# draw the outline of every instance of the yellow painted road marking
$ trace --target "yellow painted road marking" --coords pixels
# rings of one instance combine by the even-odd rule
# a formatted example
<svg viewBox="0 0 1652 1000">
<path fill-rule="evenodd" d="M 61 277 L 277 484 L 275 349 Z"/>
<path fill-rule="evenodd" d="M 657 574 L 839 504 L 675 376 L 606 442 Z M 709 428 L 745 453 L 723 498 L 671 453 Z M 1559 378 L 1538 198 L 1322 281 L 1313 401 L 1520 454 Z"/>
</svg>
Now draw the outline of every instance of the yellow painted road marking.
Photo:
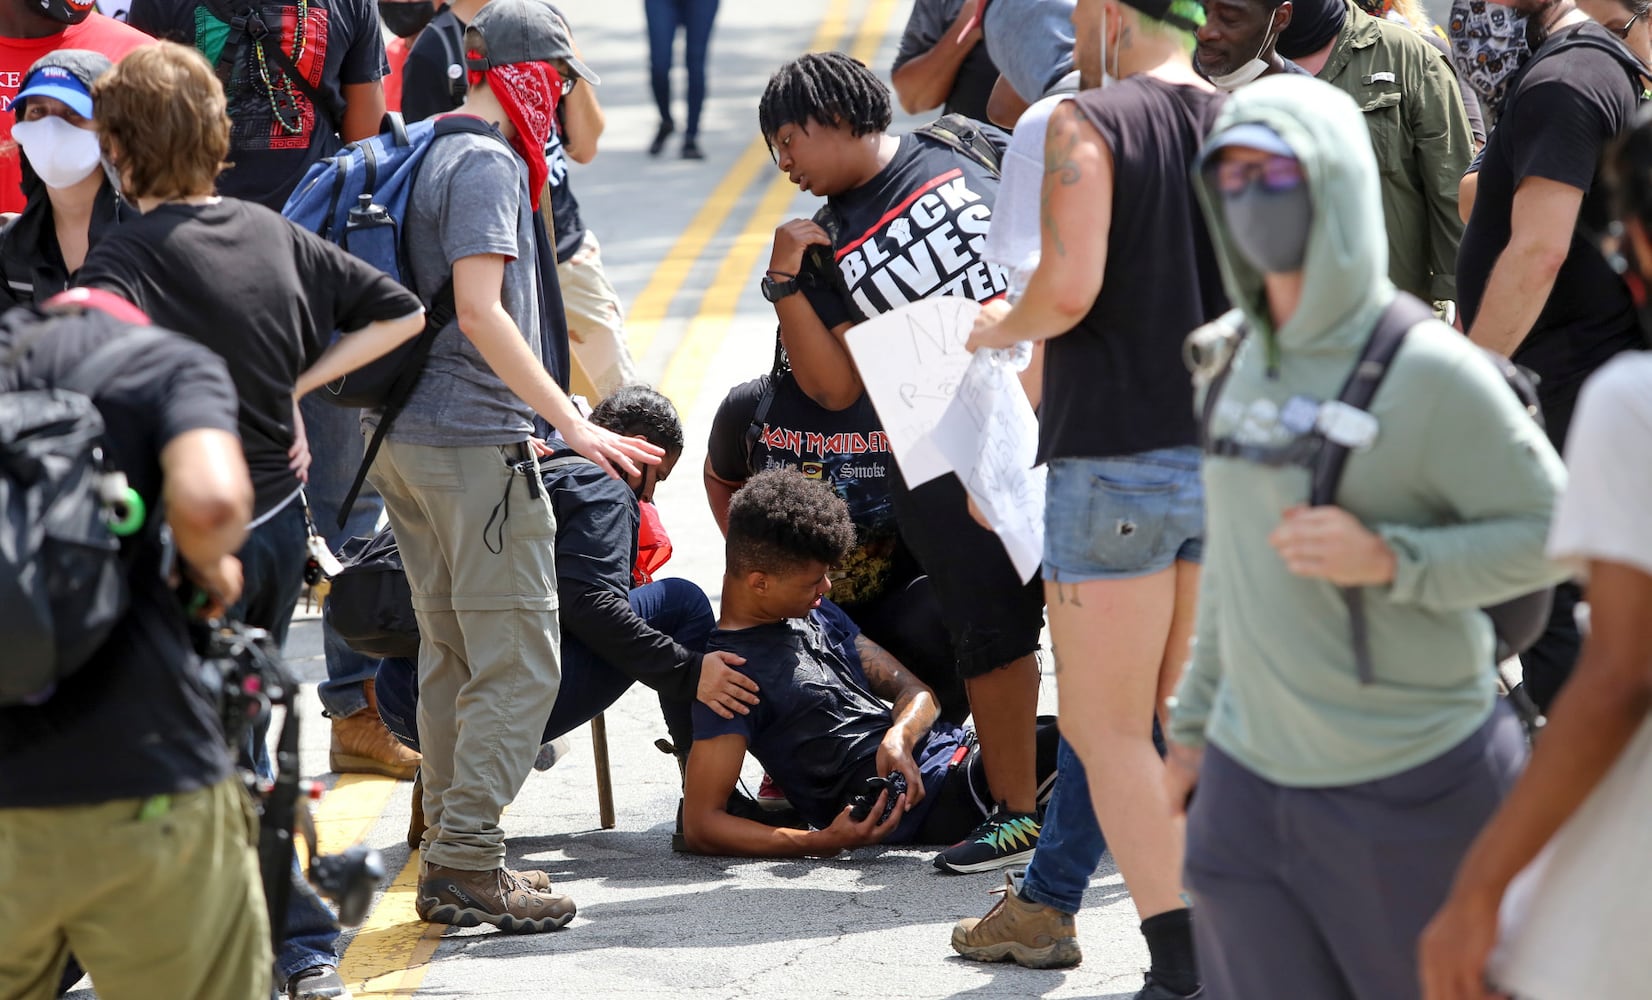
<svg viewBox="0 0 1652 1000">
<path fill-rule="evenodd" d="M 340 973 L 356 997 L 380 997 L 384 1000 L 411 1000 L 421 984 L 446 927 L 421 921 L 414 910 L 420 860 L 415 851 L 354 937 L 342 961 Z"/>
<path fill-rule="evenodd" d="M 738 302 L 761 255 L 770 245 L 773 233 L 797 193 L 784 173 L 773 176 L 750 220 L 730 248 L 683 339 L 668 362 L 658 389 L 686 413 L 704 383 L 711 361 L 727 337 Z M 896 7 L 896 0 L 869 0 L 849 54 L 870 65 L 886 35 Z M 833 12 L 828 14 L 827 24 L 845 3 L 834 0 Z M 761 137 L 755 143 L 767 155 L 766 147 Z M 823 33 L 814 48 L 825 48 Z"/>
<path fill-rule="evenodd" d="M 640 360 L 648 353 L 671 304 L 680 292 L 692 269 L 752 183 L 772 161 L 765 141 L 759 135 L 746 147 L 656 268 L 648 283 L 629 309 L 626 320 L 626 339 L 631 355 Z M 832 0 L 808 51 L 819 51 L 828 48 L 845 34 L 849 0 Z"/>
<path fill-rule="evenodd" d="M 400 788 L 404 790 L 409 787 L 390 778 L 374 775 L 350 774 L 341 776 L 331 790 L 326 793 L 314 811 L 319 851 L 324 854 L 336 853 L 361 841 L 381 817 L 392 795 Z"/>
</svg>

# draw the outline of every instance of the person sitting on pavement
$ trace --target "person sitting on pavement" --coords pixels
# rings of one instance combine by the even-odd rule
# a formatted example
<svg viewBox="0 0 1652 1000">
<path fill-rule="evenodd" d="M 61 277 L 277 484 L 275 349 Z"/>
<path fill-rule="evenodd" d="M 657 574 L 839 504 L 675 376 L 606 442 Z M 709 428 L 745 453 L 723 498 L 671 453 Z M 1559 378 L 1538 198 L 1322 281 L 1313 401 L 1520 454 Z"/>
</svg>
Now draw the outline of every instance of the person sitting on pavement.
<svg viewBox="0 0 1652 1000">
<path fill-rule="evenodd" d="M 731 389 L 713 418 L 703 478 L 713 517 L 725 533 L 730 499 L 752 475 L 772 468 L 799 468 L 807 476 L 830 484 L 847 505 L 856 533 L 856 547 L 834 573 L 835 603 L 873 640 L 888 651 L 936 692 L 943 720 L 961 724 L 970 714 L 969 700 L 955 664 L 950 639 L 933 582 L 925 575 L 898 533 L 889 486 L 896 460 L 869 399 L 864 396 L 847 410 L 832 411 L 818 405 L 803 392 L 784 359 L 769 373 Z"/>
<path fill-rule="evenodd" d="M 699 587 L 684 579 L 668 578 L 633 587 L 633 568 L 638 552 L 639 504 L 652 502 L 655 486 L 669 477 L 683 451 L 683 428 L 670 400 L 647 386 L 626 386 L 604 400 L 592 414 L 592 423 L 622 435 L 639 438 L 665 450 L 662 462 L 616 480 L 569 449 L 559 449 L 541 461 L 542 479 L 555 514 L 556 583 L 563 626 L 561 684 L 543 732 L 543 744 L 559 739 L 604 712 L 637 681 L 656 689 L 672 744 L 686 749 L 692 741 L 691 703 L 727 717 L 745 713 L 759 700 L 757 683 L 735 669 L 741 658 L 730 653 L 704 652 L 715 621 L 709 601 Z M 377 674 L 378 710 L 389 729 L 410 748 L 419 748 L 415 719 L 419 695 L 416 664 L 409 659 L 384 659 Z"/>
<path fill-rule="evenodd" d="M 682 828 L 686 848 L 692 853 L 768 857 L 830 857 L 846 849 L 878 843 L 951 844 L 978 825 L 993 806 L 971 730 L 940 721 L 936 695 L 824 597 L 833 588 L 828 572 L 851 552 L 856 536 L 844 502 L 826 486 L 794 469 L 778 469 L 753 477 L 730 501 L 721 615 L 707 648 L 736 654 L 742 672 L 757 682 L 763 697 L 746 713 L 724 717 L 699 704 L 694 707 L 695 741 L 687 762 Z M 748 749 L 786 791 L 790 802 L 813 830 L 772 827 L 731 813 L 727 807 Z M 1046 722 L 1038 731 L 1038 771 L 1041 790 L 1054 784 L 1055 725 Z M 867 790 L 870 778 L 886 778 L 891 786 L 877 793 L 863 819 L 853 815 L 853 799 Z M 1030 846 L 1014 828 L 1004 827 L 1005 848 Z"/>
</svg>

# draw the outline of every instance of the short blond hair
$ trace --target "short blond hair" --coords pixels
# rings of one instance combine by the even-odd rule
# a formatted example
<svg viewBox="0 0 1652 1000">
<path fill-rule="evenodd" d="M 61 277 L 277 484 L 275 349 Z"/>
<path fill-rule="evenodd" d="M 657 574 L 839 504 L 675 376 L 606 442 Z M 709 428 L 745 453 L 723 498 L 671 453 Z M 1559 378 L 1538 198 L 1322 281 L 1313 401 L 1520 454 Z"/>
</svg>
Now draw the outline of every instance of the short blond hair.
<svg viewBox="0 0 1652 1000">
<path fill-rule="evenodd" d="M 104 154 L 117 161 L 125 194 L 133 198 L 173 199 L 211 195 L 229 149 L 230 125 L 224 88 L 204 57 L 192 48 L 163 40 L 132 51 L 93 85 L 94 117 Z"/>
</svg>

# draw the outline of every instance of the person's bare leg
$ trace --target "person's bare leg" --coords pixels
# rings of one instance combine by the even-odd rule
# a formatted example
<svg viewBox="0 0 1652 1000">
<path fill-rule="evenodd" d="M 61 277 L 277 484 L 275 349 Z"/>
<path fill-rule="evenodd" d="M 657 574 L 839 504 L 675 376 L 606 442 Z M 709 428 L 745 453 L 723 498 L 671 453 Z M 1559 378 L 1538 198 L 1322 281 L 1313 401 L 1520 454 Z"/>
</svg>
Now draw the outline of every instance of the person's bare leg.
<svg viewBox="0 0 1652 1000">
<path fill-rule="evenodd" d="M 1174 567 L 1176 575 L 1176 602 L 1170 631 L 1159 673 L 1155 710 L 1162 729 L 1168 734 L 1169 712 L 1166 702 L 1175 692 L 1191 655 L 1191 646 L 1195 632 L 1197 606 L 1200 581 L 1200 566 L 1196 563 L 1178 560 Z"/>
<path fill-rule="evenodd" d="M 980 757 L 993 797 L 1003 802 L 1010 813 L 1030 813 L 1036 810 L 1036 723 L 1039 681 L 1039 669 L 1036 655 L 1028 655 L 1000 668 L 965 681 L 980 747 Z"/>
<path fill-rule="evenodd" d="M 1135 579 L 1046 584 L 1047 604 L 1057 664 L 1061 731 L 1085 765 L 1096 815 L 1140 916 L 1144 919 L 1184 907 L 1180 870 L 1183 852 L 1183 831 L 1173 823 L 1163 790 L 1162 765 L 1150 736 L 1167 648 L 1176 619 L 1179 572 L 1173 568 Z"/>
</svg>

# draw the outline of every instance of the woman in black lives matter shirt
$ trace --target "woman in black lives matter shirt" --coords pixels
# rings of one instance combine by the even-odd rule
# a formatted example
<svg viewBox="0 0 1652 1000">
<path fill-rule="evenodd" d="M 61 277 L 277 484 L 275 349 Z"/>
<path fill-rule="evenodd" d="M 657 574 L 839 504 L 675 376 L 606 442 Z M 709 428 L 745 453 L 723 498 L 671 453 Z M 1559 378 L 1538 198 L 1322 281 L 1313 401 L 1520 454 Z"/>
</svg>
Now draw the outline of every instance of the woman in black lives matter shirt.
<svg viewBox="0 0 1652 1000">
<path fill-rule="evenodd" d="M 893 136 L 886 132 L 892 120 L 888 90 L 863 64 L 839 52 L 804 55 L 773 74 L 759 105 L 760 127 L 780 167 L 802 191 L 825 197 L 838 223 L 834 237 L 812 221 L 793 220 L 778 228 L 763 293 L 775 306 L 796 386 L 827 411 L 847 410 L 863 397 L 863 386 L 842 337 L 854 323 L 921 299 L 949 294 L 985 302 L 1003 295 L 1008 278 L 979 257 L 997 189 L 997 175 L 966 152 L 922 135 Z M 1035 731 L 1042 597 L 1038 586 L 1023 583 L 997 538 L 969 517 L 965 491 L 952 473 L 910 490 L 894 467 L 889 487 L 900 535 L 935 588 L 976 721 L 989 783 L 1000 806 L 972 835 L 936 857 L 936 867 L 957 871 L 981 871 L 1027 861 L 1037 841 Z M 810 246 L 830 248 L 838 275 L 817 267 L 799 279 Z M 981 126 L 1001 142 L 1001 132 Z"/>
</svg>

